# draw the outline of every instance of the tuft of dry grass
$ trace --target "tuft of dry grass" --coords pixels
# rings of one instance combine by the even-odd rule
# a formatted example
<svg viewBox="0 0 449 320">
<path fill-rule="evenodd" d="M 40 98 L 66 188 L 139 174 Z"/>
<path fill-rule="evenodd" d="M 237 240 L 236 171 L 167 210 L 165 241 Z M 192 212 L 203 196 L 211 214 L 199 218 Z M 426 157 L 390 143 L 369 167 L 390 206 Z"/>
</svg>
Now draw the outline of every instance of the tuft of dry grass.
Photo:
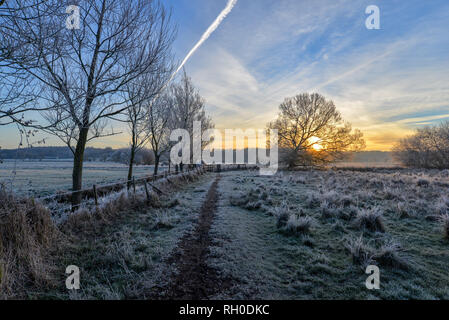
<svg viewBox="0 0 449 320">
<path fill-rule="evenodd" d="M 271 210 L 271 214 L 276 218 L 276 222 L 277 228 L 281 228 L 285 226 L 290 216 L 290 210 L 288 205 L 286 202 L 282 202 L 280 206 L 275 207 Z"/>
<path fill-rule="evenodd" d="M 230 200 L 231 205 L 235 206 L 242 207 L 246 206 L 248 204 L 249 200 L 248 196 L 243 193 L 244 192 L 240 192 L 235 195 L 231 195 Z"/>
<path fill-rule="evenodd" d="M 50 286 L 55 280 L 53 276 L 54 266 L 51 261 L 50 253 L 53 248 L 54 241 L 60 235 L 56 227 L 52 222 L 49 210 L 32 199 L 19 199 L 4 190 L 0 190 L 0 299 L 13 299 L 26 297 L 28 289 L 32 286 L 37 290 Z"/>
<path fill-rule="evenodd" d="M 401 218 L 410 218 L 415 217 L 415 213 L 413 209 L 407 203 L 401 202 L 397 202 L 395 205 L 394 210 L 397 215 Z"/>
<path fill-rule="evenodd" d="M 259 210 L 263 207 L 264 203 L 269 205 L 273 203 L 270 197 L 269 199 L 268 193 L 263 188 L 259 187 L 258 188 L 249 190 L 246 194 L 244 192 L 240 192 L 234 195 L 231 195 L 229 199 L 231 205 L 239 207 L 251 211 Z"/>
<path fill-rule="evenodd" d="M 372 209 L 360 209 L 354 221 L 355 226 L 360 229 L 365 229 L 374 232 L 385 232 L 385 228 L 383 222 L 383 216 L 382 212 L 380 208 L 377 207 Z"/>
<path fill-rule="evenodd" d="M 313 224 L 313 219 L 309 217 L 302 217 L 295 215 L 290 215 L 285 225 L 282 229 L 284 232 L 290 235 L 297 235 L 309 233 L 311 228 Z"/>
<path fill-rule="evenodd" d="M 317 193 L 315 192 L 309 192 L 306 197 L 305 203 L 307 208 L 309 208 L 311 209 L 319 207 L 321 202 L 319 197 Z"/>
<path fill-rule="evenodd" d="M 417 186 L 422 187 L 429 187 L 430 183 L 428 180 L 424 179 L 418 179 L 417 184 Z"/>
<path fill-rule="evenodd" d="M 158 210 L 155 215 L 155 222 L 154 229 L 158 230 L 159 229 L 172 229 L 176 224 L 179 220 L 179 216 L 177 215 L 172 215 L 168 214 L 168 212 L 164 210 Z"/>
<path fill-rule="evenodd" d="M 346 248 L 349 252 L 351 254 L 353 263 L 357 265 L 361 265 L 364 268 L 369 265 L 373 263 L 373 256 L 371 248 L 366 244 L 365 244 L 363 240 L 363 235 L 358 238 L 352 238 L 347 241 L 345 245 Z"/>
<path fill-rule="evenodd" d="M 449 240 L 449 214 L 443 214 L 445 215 L 441 215 L 439 219 L 442 227 L 443 229 L 444 238 L 448 240 Z"/>
<path fill-rule="evenodd" d="M 402 247 L 398 242 L 391 240 L 384 240 L 380 248 L 374 248 L 365 243 L 362 235 L 358 238 L 354 238 L 347 240 L 345 247 L 350 252 L 354 264 L 359 265 L 364 269 L 369 265 L 376 264 L 386 267 L 407 270 L 410 264 L 406 258 L 400 254 Z"/>
<path fill-rule="evenodd" d="M 378 251 L 373 255 L 373 259 L 381 265 L 383 266 L 396 268 L 405 270 L 409 268 L 409 264 L 407 260 L 403 257 L 398 254 L 402 249 L 401 245 L 397 242 L 389 240 L 384 243 Z"/>
</svg>

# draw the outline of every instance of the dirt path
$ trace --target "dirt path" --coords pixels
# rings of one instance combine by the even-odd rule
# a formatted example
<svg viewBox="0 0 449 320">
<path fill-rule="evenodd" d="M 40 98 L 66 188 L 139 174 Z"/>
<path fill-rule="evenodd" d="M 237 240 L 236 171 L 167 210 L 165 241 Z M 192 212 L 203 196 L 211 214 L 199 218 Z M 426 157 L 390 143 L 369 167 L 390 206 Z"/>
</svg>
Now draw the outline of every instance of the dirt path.
<svg viewBox="0 0 449 320">
<path fill-rule="evenodd" d="M 168 262 L 175 265 L 178 273 L 174 275 L 166 289 L 164 299 L 191 300 L 196 300 L 207 299 L 211 296 L 228 288 L 231 287 L 231 280 L 220 278 L 216 270 L 207 265 L 207 257 L 209 253 L 209 248 L 212 242 L 209 232 L 215 216 L 218 198 L 217 187 L 221 177 L 219 175 L 211 186 L 207 194 L 201 209 L 198 222 L 193 232 L 184 236 L 174 253 Z"/>
</svg>

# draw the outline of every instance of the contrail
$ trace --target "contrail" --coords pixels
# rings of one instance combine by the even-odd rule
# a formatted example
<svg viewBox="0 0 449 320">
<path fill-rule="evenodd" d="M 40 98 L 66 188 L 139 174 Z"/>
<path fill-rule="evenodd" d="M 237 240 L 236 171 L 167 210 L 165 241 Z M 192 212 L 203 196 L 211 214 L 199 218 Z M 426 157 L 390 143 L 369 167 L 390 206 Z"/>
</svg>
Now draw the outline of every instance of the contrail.
<svg viewBox="0 0 449 320">
<path fill-rule="evenodd" d="M 211 35 L 218 27 L 221 23 L 232 10 L 236 4 L 238 0 L 229 0 L 226 6 L 218 16 L 215 20 L 203 34 L 200 39 L 190 51 L 176 70 L 165 84 L 160 91 L 161 94 L 169 84 L 174 78 L 176 75 L 183 67 L 195 52 Z M 153 102 L 158 98 L 160 94 L 158 94 L 154 99 L 153 97 Z"/>
<path fill-rule="evenodd" d="M 196 44 L 190 51 L 184 59 L 176 71 L 175 71 L 170 80 L 180 71 L 185 64 L 195 52 L 210 36 L 218 27 L 221 23 L 232 10 L 238 0 L 228 0 L 228 2 L 226 6 L 223 10 L 202 36 L 200 39 Z"/>
</svg>

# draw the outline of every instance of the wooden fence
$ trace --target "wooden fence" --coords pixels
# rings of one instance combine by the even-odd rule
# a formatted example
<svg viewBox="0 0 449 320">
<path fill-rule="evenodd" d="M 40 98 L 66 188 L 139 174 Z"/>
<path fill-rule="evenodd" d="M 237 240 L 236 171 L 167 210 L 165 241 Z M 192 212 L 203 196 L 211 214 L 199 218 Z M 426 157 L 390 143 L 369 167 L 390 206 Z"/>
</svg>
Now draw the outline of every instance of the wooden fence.
<svg viewBox="0 0 449 320">
<path fill-rule="evenodd" d="M 95 184 L 90 188 L 77 191 L 72 191 L 61 193 L 57 193 L 53 195 L 37 199 L 46 202 L 70 203 L 73 195 L 81 193 L 82 201 L 90 200 L 94 200 L 95 205 L 98 205 L 98 199 L 114 192 L 118 192 L 122 190 L 126 187 L 129 189 L 132 188 L 135 193 L 136 186 L 143 185 L 148 196 L 149 193 L 149 188 L 150 188 L 160 195 L 164 193 L 152 183 L 160 179 L 167 178 L 188 173 L 213 172 L 217 172 L 237 170 L 246 170 L 255 169 L 258 167 L 243 164 L 237 165 L 230 165 L 214 164 L 212 165 L 185 165 L 185 169 L 184 168 L 177 167 L 175 171 L 166 171 L 157 175 L 152 175 L 136 179 L 133 176 L 133 180 L 104 185 L 99 185 Z M 77 209 L 80 205 L 77 206 L 71 210 Z"/>
</svg>

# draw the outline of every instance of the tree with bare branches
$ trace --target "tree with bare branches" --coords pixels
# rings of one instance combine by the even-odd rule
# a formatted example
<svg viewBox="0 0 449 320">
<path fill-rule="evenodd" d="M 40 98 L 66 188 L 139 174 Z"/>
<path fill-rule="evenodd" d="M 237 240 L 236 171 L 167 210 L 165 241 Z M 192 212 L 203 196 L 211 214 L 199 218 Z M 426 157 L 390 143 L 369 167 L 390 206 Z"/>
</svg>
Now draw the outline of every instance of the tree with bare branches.
<svg viewBox="0 0 449 320">
<path fill-rule="evenodd" d="M 147 130 L 149 140 L 148 140 L 155 157 L 154 171 L 154 175 L 157 175 L 162 155 L 168 153 L 173 144 L 170 140 L 171 131 L 176 127 L 174 106 L 172 97 L 167 91 L 161 95 L 154 101 L 148 105 Z"/>
<path fill-rule="evenodd" d="M 408 167 L 423 168 L 449 169 L 449 121 L 447 121 L 435 126 L 417 129 L 416 133 L 401 140 L 395 145 L 393 154 L 396 159 L 404 165 Z"/>
<path fill-rule="evenodd" d="M 318 94 L 310 94 L 304 93 L 291 98 L 287 98 L 279 107 L 280 111 L 277 119 L 268 124 L 268 130 L 277 129 L 279 138 L 280 162 L 285 164 L 292 168 L 296 166 L 309 166 L 322 165 L 343 158 L 346 152 L 351 151 L 358 151 L 364 148 L 365 144 L 362 133 L 358 130 L 353 131 L 351 125 L 343 120 L 333 102 Z"/>
<path fill-rule="evenodd" d="M 14 124 L 18 125 L 21 123 L 28 124 L 32 124 L 33 120 L 24 117 L 26 112 L 43 111 L 50 109 L 48 107 L 33 103 L 35 98 L 38 93 L 39 88 L 33 87 L 33 82 L 25 71 L 13 68 L 13 64 L 9 59 L 19 48 L 18 43 L 12 39 L 5 37 L 0 32 L 0 126 L 5 125 Z M 8 32 L 15 27 L 7 23 L 9 19 L 13 18 L 19 20 L 26 17 L 16 16 L 18 11 L 28 8 L 35 7 L 41 4 L 44 0 L 30 2 L 27 4 L 21 1 L 10 1 L 2 3 L 0 7 L 0 25 L 4 32 Z M 34 17 L 44 16 L 48 13 L 44 11 L 37 11 Z"/>
<path fill-rule="evenodd" d="M 192 141 L 194 139 L 200 139 L 202 150 L 211 142 L 203 142 L 201 137 L 195 137 L 194 134 L 193 125 L 195 121 L 201 122 L 201 133 L 208 129 L 213 129 L 215 126 L 210 116 L 207 115 L 205 111 L 205 100 L 200 94 L 198 90 L 194 85 L 190 77 L 188 77 L 186 72 L 184 69 L 182 77 L 179 82 L 172 85 L 170 89 L 170 92 L 172 99 L 174 119 L 174 124 L 176 128 L 188 130 Z M 193 158 L 193 150 L 191 150 L 191 161 Z"/>
<path fill-rule="evenodd" d="M 158 110 L 158 103 L 154 108 L 153 105 L 160 95 L 174 68 L 169 55 L 164 58 L 166 59 L 161 59 L 157 69 L 145 74 L 126 86 L 126 91 L 129 106 L 126 112 L 125 119 L 128 125 L 131 140 L 130 145 L 128 180 L 128 189 L 130 186 L 130 181 L 133 175 L 133 167 L 136 154 L 151 140 L 152 147 L 156 150 L 155 155 L 155 173 L 159 164 L 160 154 L 158 157 L 159 147 L 160 143 L 156 142 L 161 138 L 154 138 L 158 133 L 154 127 L 158 121 L 154 118 L 163 116 L 159 112 L 164 111 L 163 115 L 166 116 L 170 115 L 171 110 Z M 169 106 L 164 107 L 169 108 Z"/>
<path fill-rule="evenodd" d="M 147 0 L 124 1 L 120 0 L 79 0 L 72 3 L 80 7 L 80 30 L 66 28 L 66 6 L 69 4 L 59 0 L 49 0 L 42 2 L 38 0 L 25 0 L 17 7 L 14 15 L 1 17 L 1 24 L 10 26 L 0 29 L 0 42 L 5 42 L 13 50 L 4 58 L 11 73 L 26 75 L 31 82 L 27 94 L 34 95 L 34 104 L 44 106 L 49 109 L 43 115 L 45 120 L 43 124 L 33 126 L 56 136 L 69 146 L 74 155 L 73 176 L 73 191 L 81 191 L 84 152 L 87 143 L 93 139 L 115 134 L 113 130 L 105 132 L 108 120 L 126 111 L 128 107 L 126 95 L 122 95 L 128 83 L 149 72 L 169 50 L 173 39 L 173 30 L 169 16 L 164 8 L 159 2 Z M 77 207 L 81 200 L 81 194 L 75 192 L 72 198 L 73 206 Z"/>
</svg>

